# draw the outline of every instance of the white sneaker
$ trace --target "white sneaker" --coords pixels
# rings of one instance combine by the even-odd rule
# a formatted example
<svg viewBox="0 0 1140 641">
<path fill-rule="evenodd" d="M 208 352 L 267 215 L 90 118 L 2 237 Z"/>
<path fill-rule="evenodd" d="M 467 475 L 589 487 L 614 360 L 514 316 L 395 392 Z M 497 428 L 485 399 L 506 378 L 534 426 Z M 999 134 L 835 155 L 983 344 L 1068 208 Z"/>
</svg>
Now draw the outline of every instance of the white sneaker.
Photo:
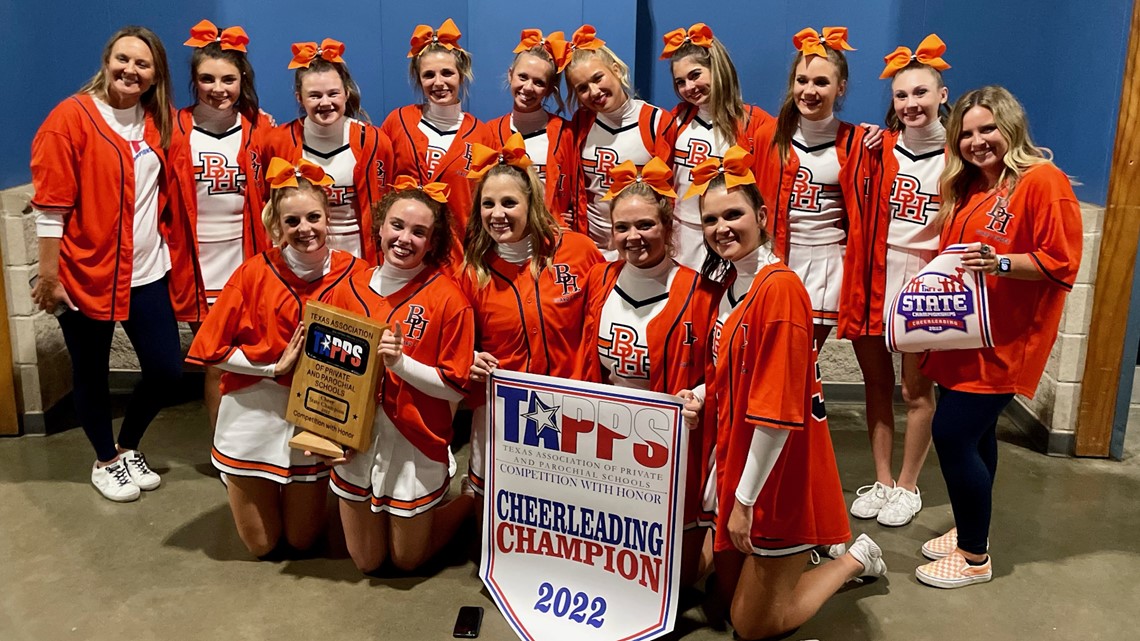
<svg viewBox="0 0 1140 641">
<path fill-rule="evenodd" d="M 921 494 L 917 486 L 914 492 L 909 491 L 897 486 L 889 491 L 886 504 L 880 510 L 877 516 L 877 520 L 882 526 L 899 527 L 908 524 L 922 508 Z"/>
<path fill-rule="evenodd" d="M 848 553 L 863 565 L 864 570 L 858 577 L 883 577 L 887 571 L 886 565 L 882 558 L 881 548 L 866 534 L 862 534 L 849 546 Z"/>
<path fill-rule="evenodd" d="M 98 462 L 92 467 L 91 479 L 93 484 L 105 498 L 118 502 L 130 502 L 138 499 L 140 495 L 140 489 L 132 480 L 124 461 L 121 457 L 120 460 L 104 467 L 98 467 Z"/>
<path fill-rule="evenodd" d="M 873 485 L 860 487 L 857 491 L 857 498 L 853 501 L 850 511 L 851 515 L 857 518 L 864 519 L 876 518 L 880 511 L 887 502 L 889 493 L 893 488 L 876 481 Z"/>
<path fill-rule="evenodd" d="M 145 457 L 142 453 L 136 450 L 128 450 L 120 454 L 120 460 L 124 462 L 132 480 L 142 491 L 150 491 L 158 488 L 161 483 L 161 477 L 151 469 L 149 467 L 146 462 Z"/>
</svg>

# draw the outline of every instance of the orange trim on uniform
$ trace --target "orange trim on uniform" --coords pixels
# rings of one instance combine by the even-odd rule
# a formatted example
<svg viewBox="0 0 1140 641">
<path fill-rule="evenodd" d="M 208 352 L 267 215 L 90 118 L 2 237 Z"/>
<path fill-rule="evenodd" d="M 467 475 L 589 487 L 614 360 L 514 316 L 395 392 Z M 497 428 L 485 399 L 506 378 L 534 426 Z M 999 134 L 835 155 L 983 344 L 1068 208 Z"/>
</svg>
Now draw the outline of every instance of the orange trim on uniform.
<svg viewBox="0 0 1140 641">
<path fill-rule="evenodd" d="M 301 476 L 314 476 L 328 471 L 329 467 L 322 463 L 304 466 L 291 466 L 286 468 L 261 462 L 239 460 L 221 453 L 216 447 L 211 449 L 211 456 L 223 465 L 237 469 L 263 472 L 286 478 L 291 478 Z"/>
<path fill-rule="evenodd" d="M 547 138 L 547 156 L 544 160 L 544 199 L 549 211 L 557 217 L 568 229 L 577 216 L 574 207 L 577 201 L 574 190 L 580 160 L 578 151 L 575 146 L 573 132 L 569 121 L 548 112 L 548 119 L 544 134 Z M 501 145 L 515 132 L 511 127 L 511 113 L 487 122 L 487 127 L 493 134 L 496 144 Z"/>
<path fill-rule="evenodd" d="M 423 497 L 409 501 L 402 500 L 387 496 L 383 497 L 372 496 L 371 503 L 374 508 L 379 508 L 388 507 L 400 510 L 411 511 L 421 508 L 439 500 L 446 494 L 450 484 L 450 477 L 440 488 Z"/>
</svg>

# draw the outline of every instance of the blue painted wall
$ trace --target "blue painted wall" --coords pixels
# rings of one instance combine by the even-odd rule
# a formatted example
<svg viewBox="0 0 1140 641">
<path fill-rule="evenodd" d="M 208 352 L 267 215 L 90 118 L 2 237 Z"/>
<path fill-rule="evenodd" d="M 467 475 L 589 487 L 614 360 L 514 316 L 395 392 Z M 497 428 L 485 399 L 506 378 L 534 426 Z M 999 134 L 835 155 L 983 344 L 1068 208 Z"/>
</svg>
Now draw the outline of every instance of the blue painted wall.
<svg viewBox="0 0 1140 641">
<path fill-rule="evenodd" d="M 45 61 L 15 65 L 15 86 L 22 89 L 18 108 L 7 110 L 1 131 L 0 189 L 27 182 L 30 139 L 47 112 L 95 72 L 103 42 L 120 24 L 137 23 L 153 27 L 167 45 L 179 105 L 188 104 L 188 49 L 181 45 L 191 25 L 206 16 L 222 27 L 241 23 L 251 35 L 251 54 L 264 107 L 282 122 L 296 116 L 291 73 L 287 69 L 291 42 L 336 37 L 347 44 L 345 57 L 362 90 L 364 107 L 377 123 L 392 109 L 415 100 L 408 78 L 406 53 L 409 35 L 417 23 L 436 25 L 451 16 L 463 32 L 463 44 L 473 53 L 476 77 L 468 108 L 481 119 L 496 117 L 510 109 L 504 76 L 521 28 L 571 31 L 587 20 L 633 69 L 640 96 L 668 108 L 676 103 L 667 64 L 658 60 L 663 33 L 699 21 L 708 22 L 730 50 L 742 78 L 746 99 L 774 112 L 779 107 L 793 54 L 790 37 L 803 26 L 847 25 L 855 52 L 850 53 L 851 81 L 842 116 L 851 121 L 880 122 L 889 98 L 888 84 L 877 79 L 884 55 L 900 43 L 912 47 L 932 30 L 949 43 L 947 82 L 953 94 L 988 83 L 1004 83 L 1026 104 L 1036 142 L 1054 149 L 1059 165 L 1084 184 L 1076 189 L 1082 199 L 1103 204 L 1106 193 L 1128 32 L 1129 2 L 1083 3 L 1055 0 L 825 0 L 808 5 L 790 0 L 720 0 L 698 4 L 688 0 L 571 0 L 543 7 L 537 17 L 534 2 L 522 0 L 430 0 L 412 10 L 398 2 L 352 2 L 350 12 L 316 12 L 310 2 L 257 0 L 238 2 L 154 3 L 141 0 L 92 0 L 82 3 L 0 0 L 0 39 L 10 51 L 36 51 L 38 42 L 56 42 Z"/>
</svg>

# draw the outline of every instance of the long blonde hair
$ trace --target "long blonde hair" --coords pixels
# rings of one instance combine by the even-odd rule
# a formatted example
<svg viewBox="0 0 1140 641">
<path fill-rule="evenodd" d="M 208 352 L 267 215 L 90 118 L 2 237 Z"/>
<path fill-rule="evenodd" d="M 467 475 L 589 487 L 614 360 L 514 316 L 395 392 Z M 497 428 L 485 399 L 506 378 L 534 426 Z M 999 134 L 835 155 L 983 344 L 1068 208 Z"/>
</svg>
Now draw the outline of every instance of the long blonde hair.
<svg viewBox="0 0 1140 641">
<path fill-rule="evenodd" d="M 962 134 L 962 123 L 965 113 L 975 107 L 982 107 L 991 112 L 996 126 L 1006 142 L 1008 149 L 1002 160 L 1004 167 L 998 179 L 996 187 L 1012 191 L 1020 177 L 1030 168 L 1036 165 L 1051 162 L 1053 153 L 1048 149 L 1036 146 L 1029 137 L 1029 128 L 1025 110 L 1018 100 L 1004 87 L 991 85 L 965 93 L 954 103 L 946 129 L 948 150 L 944 169 L 939 180 L 941 201 L 935 224 L 942 224 L 949 219 L 959 202 L 963 200 L 974 184 L 981 176 L 981 171 L 974 165 L 963 159 L 959 142 Z"/>
<path fill-rule="evenodd" d="M 464 252 L 464 269 L 470 269 L 475 275 L 479 288 L 486 286 L 491 278 L 486 255 L 495 249 L 496 242 L 483 227 L 481 209 L 483 187 L 489 179 L 496 176 L 508 176 L 516 182 L 523 194 L 528 207 L 526 229 L 532 241 L 531 275 L 537 280 L 543 271 L 551 264 L 560 239 L 561 232 L 544 202 L 544 192 L 542 183 L 533 167 L 524 169 L 501 163 L 493 167 L 481 178 L 473 195 L 473 203 L 465 231 Z"/>
<path fill-rule="evenodd" d="M 147 114 L 151 115 L 160 134 L 162 148 L 168 150 L 173 127 L 172 106 L 172 83 L 165 49 L 161 41 L 155 33 L 146 27 L 132 25 L 123 27 L 116 31 L 106 43 L 101 58 L 103 66 L 79 89 L 79 93 L 91 94 L 104 101 L 108 98 L 106 70 L 115 43 L 125 37 L 134 37 L 143 41 L 149 48 L 153 58 L 155 75 L 153 84 L 141 97 L 139 103 Z"/>
<path fill-rule="evenodd" d="M 795 103 L 793 92 L 797 67 L 805 57 L 803 53 L 799 52 L 792 63 L 788 78 L 786 95 L 779 112 L 777 120 L 777 127 L 773 142 L 779 151 L 781 163 L 786 163 L 790 157 L 791 141 L 799 123 L 800 113 Z M 845 54 L 840 50 L 825 47 L 827 58 L 836 67 L 839 83 L 845 83 L 848 79 L 848 66 Z M 837 96 L 833 111 L 838 111 L 841 105 L 841 96 Z"/>
<path fill-rule="evenodd" d="M 737 72 L 726 49 L 720 41 L 714 37 L 708 49 L 688 41 L 676 50 L 670 58 L 671 71 L 672 65 L 691 57 L 695 63 L 709 70 L 710 76 L 709 106 L 712 116 L 714 129 L 730 144 L 737 139 L 738 133 L 746 127 L 748 116 L 744 106 Z M 683 100 L 674 81 L 673 88 L 678 98 Z"/>
</svg>

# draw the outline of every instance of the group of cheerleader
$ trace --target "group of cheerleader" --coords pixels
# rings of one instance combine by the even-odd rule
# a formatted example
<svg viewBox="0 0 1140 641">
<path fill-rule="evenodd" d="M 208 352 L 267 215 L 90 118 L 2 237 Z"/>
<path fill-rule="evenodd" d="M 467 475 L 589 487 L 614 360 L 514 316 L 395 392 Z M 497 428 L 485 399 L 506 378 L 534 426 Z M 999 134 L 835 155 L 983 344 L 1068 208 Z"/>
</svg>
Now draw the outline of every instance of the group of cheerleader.
<svg viewBox="0 0 1140 641">
<path fill-rule="evenodd" d="M 50 114 L 32 144 L 41 276 L 32 294 L 41 308 L 56 312 L 75 365 L 75 402 L 96 454 L 91 480 L 106 498 L 127 502 L 161 485 L 137 444 L 181 370 L 176 321 L 189 321 L 196 334 L 187 361 L 206 367 L 206 400 L 215 429 L 211 460 L 223 474 L 238 534 L 253 555 L 263 557 L 283 545 L 306 550 L 323 534 L 328 487 L 336 494 L 347 550 L 360 571 L 417 568 L 447 545 L 464 521 L 480 511 L 486 448 L 485 385 L 494 369 L 523 371 L 674 394 L 683 399 L 690 437 L 682 581 L 692 585 L 715 565 L 716 587 L 741 638 L 771 637 L 804 623 L 847 581 L 886 573 L 880 548 L 865 534 L 853 542 L 824 407 L 817 354 L 833 328 L 852 341 L 866 381 L 867 419 L 876 479 L 858 492 L 849 513 L 890 526 L 906 525 L 923 506 L 917 480 L 933 436 L 958 527 L 921 546 L 932 562 L 915 570 L 923 583 L 949 588 L 990 580 L 988 543 L 998 415 L 1015 393 L 1033 395 L 1080 260 L 1081 218 L 1067 178 L 1030 139 L 1022 106 L 1000 86 L 970 91 L 948 108 L 943 41 L 931 34 L 914 51 L 902 46 L 884 59 L 893 97 L 883 129 L 850 125 L 834 115 L 848 86 L 847 29 L 800 30 L 783 103 L 776 117 L 742 101 L 739 78 L 725 48 L 704 23 L 668 33 L 661 57 L 669 62 L 679 104 L 671 112 L 636 98 L 626 66 L 588 24 L 571 35 L 524 29 L 508 72 L 512 112 L 485 124 L 462 109 L 473 63 L 450 19 L 437 29 L 422 24 L 411 36 L 409 73 L 424 100 L 391 112 L 380 127 L 370 125 L 338 40 L 293 44 L 294 92 L 304 115 L 278 127 L 259 108 L 244 30 L 201 22 L 190 33 L 193 105 L 173 113 L 165 50 L 150 30 L 129 26 L 110 38 L 96 77 Z M 378 352 L 384 362 L 370 447 L 333 460 L 288 448 L 296 429 L 284 419 L 291 373 L 303 347 L 302 309 L 309 299 L 325 302 L 387 323 Z M 988 280 L 996 347 L 903 356 L 901 381 L 907 413 L 902 467 L 892 468 L 894 365 L 882 336 L 891 298 L 944 246 L 968 242 L 963 264 Z M 114 322 L 121 322 L 140 357 L 142 377 L 117 440 L 112 433 L 105 376 Z M 470 464 L 462 493 L 451 497 L 453 419 L 460 406 L 473 410 Z M 812 568 L 808 558 L 818 547 L 835 559 Z M 577 108 L 571 120 L 560 117 L 565 102 Z M 932 380 L 943 388 L 936 410 Z"/>
</svg>

